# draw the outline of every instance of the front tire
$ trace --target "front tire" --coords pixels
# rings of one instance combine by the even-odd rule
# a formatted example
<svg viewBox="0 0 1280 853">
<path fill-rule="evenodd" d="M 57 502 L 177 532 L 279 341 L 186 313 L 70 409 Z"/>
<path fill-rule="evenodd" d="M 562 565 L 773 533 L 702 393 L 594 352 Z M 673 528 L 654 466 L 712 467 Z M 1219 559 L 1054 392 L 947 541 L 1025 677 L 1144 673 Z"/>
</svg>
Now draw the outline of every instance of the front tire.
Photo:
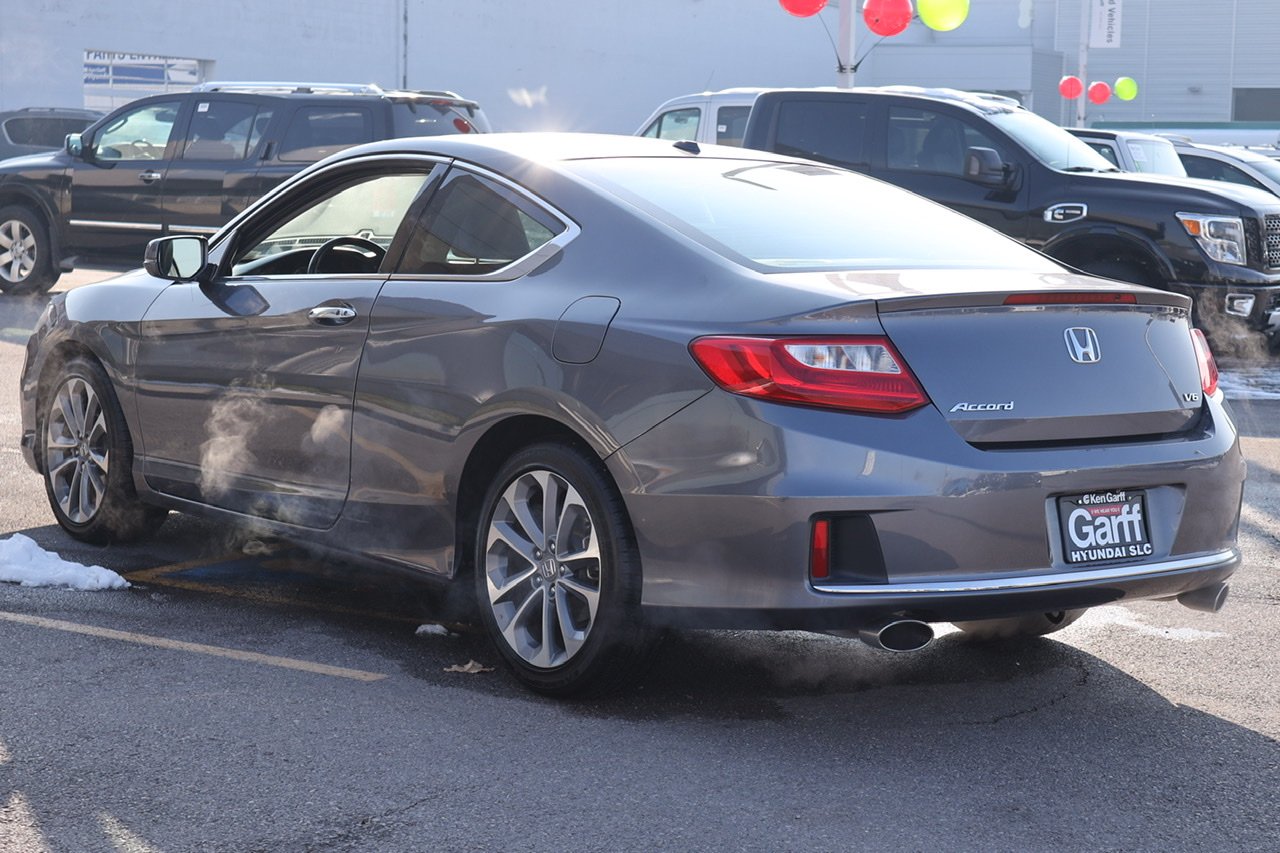
<svg viewBox="0 0 1280 853">
<path fill-rule="evenodd" d="M 47 292 L 59 277 L 54 263 L 47 229 L 39 217 L 27 207 L 20 205 L 10 205 L 0 209 L 0 292 L 16 295 Z"/>
<path fill-rule="evenodd" d="M 163 522 L 168 512 L 140 503 L 132 479 L 132 444 L 124 417 L 109 379 L 99 363 L 83 356 L 68 360 L 42 398 L 42 415 L 39 428 L 45 485 L 51 507 L 59 525 L 76 539 L 97 544 L 132 540 L 149 534 Z"/>
<path fill-rule="evenodd" d="M 1030 614 L 1011 618 L 960 622 L 952 623 L 959 629 L 975 639 L 984 640 L 996 640 L 1038 637 L 1057 632 L 1071 625 L 1085 613 L 1084 609 Z"/>
<path fill-rule="evenodd" d="M 637 547 L 621 498 L 600 461 L 562 443 L 541 443 L 515 453 L 501 468 L 483 502 L 475 552 L 475 589 L 483 623 L 492 642 L 516 677 L 533 691 L 555 696 L 597 694 L 613 689 L 637 676 L 652 640 L 640 617 L 640 564 Z"/>
</svg>

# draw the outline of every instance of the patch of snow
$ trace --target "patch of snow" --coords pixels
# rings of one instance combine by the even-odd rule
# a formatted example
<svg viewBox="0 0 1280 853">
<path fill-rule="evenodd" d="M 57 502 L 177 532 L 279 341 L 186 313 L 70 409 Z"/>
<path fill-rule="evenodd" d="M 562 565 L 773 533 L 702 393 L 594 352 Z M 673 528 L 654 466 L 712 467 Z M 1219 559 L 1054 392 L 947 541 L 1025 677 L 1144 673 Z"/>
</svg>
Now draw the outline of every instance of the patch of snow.
<svg viewBox="0 0 1280 853">
<path fill-rule="evenodd" d="M 455 635 L 444 626 L 439 624 L 431 623 L 419 625 L 414 634 L 420 636 L 428 635 L 449 637 Z"/>
<path fill-rule="evenodd" d="M 81 590 L 119 589 L 130 587 L 129 582 L 115 572 L 98 566 L 87 566 L 64 560 L 55 553 L 43 549 L 32 539 L 22 534 L 14 534 L 7 539 L 0 540 L 0 582 L 18 583 L 23 586 L 61 586 Z"/>
</svg>

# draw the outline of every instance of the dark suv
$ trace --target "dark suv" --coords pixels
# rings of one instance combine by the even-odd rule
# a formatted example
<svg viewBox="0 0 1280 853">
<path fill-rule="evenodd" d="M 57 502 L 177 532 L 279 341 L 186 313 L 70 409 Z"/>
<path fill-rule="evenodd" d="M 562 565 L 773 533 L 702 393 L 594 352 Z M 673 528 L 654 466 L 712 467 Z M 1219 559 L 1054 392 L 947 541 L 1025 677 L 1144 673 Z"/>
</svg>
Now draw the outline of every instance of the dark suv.
<svg viewBox="0 0 1280 853">
<path fill-rule="evenodd" d="M 804 157 L 857 170 L 921 194 L 990 225 L 1075 268 L 1105 277 L 1144 284 L 1192 296 L 1198 321 L 1220 344 L 1259 341 L 1249 330 L 1263 333 L 1273 349 L 1280 340 L 1280 199 L 1254 188 L 1118 170 L 1081 140 L 1005 97 L 943 89 L 885 87 L 841 90 L 768 90 L 756 96 L 745 133 L 744 146 Z"/>
<path fill-rule="evenodd" d="M 263 193 L 304 167 L 347 146 L 378 139 L 489 131 L 487 120 L 476 103 L 445 91 L 390 91 L 368 85 L 273 83 L 208 83 L 187 92 L 144 97 L 114 111 L 80 133 L 67 136 L 64 150 L 14 159 L 0 165 L 0 292 L 44 292 L 82 256 L 139 258 L 148 240 L 170 233 L 212 233 Z"/>
</svg>

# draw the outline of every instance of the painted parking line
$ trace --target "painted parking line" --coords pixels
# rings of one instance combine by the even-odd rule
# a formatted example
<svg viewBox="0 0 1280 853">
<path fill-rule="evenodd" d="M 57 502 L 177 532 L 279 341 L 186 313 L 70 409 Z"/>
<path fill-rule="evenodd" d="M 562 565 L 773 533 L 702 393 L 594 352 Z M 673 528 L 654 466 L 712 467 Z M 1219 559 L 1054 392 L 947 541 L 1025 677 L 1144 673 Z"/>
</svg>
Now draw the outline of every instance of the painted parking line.
<svg viewBox="0 0 1280 853">
<path fill-rule="evenodd" d="M 366 682 L 378 681 L 388 677 L 383 674 L 339 667 L 296 659 L 171 639 L 4 611 L 0 611 L 0 620 L 97 637 L 112 639 L 165 649 L 185 651 L 214 656 Z"/>
</svg>

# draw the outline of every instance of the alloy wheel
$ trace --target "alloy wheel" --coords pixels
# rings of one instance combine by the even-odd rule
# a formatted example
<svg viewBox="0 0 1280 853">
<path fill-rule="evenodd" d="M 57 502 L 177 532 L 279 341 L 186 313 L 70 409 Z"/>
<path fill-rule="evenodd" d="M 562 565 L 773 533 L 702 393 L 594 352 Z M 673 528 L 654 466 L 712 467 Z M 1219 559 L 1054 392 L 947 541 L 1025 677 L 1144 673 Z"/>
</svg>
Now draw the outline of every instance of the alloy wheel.
<svg viewBox="0 0 1280 853">
<path fill-rule="evenodd" d="M 86 524 L 92 520 L 102 505 L 106 493 L 109 465 L 109 438 L 104 411 L 100 399 L 88 382 L 79 376 L 71 376 L 58 388 L 49 411 L 46 430 L 45 455 L 47 473 L 53 496 L 65 517 L 75 524 Z"/>
<path fill-rule="evenodd" d="M 27 224 L 18 219 L 10 219 L 0 224 L 0 278 L 13 285 L 25 281 L 34 271 L 37 261 L 37 243 L 36 236 Z"/>
<path fill-rule="evenodd" d="M 525 663 L 543 670 L 558 667 L 570 660 L 583 646 L 595 622 L 601 594 L 601 555 L 590 511 L 576 489 L 560 475 L 545 469 L 535 469 L 518 475 L 499 496 L 488 526 L 485 550 L 486 585 L 490 607 L 502 639 Z"/>
</svg>

